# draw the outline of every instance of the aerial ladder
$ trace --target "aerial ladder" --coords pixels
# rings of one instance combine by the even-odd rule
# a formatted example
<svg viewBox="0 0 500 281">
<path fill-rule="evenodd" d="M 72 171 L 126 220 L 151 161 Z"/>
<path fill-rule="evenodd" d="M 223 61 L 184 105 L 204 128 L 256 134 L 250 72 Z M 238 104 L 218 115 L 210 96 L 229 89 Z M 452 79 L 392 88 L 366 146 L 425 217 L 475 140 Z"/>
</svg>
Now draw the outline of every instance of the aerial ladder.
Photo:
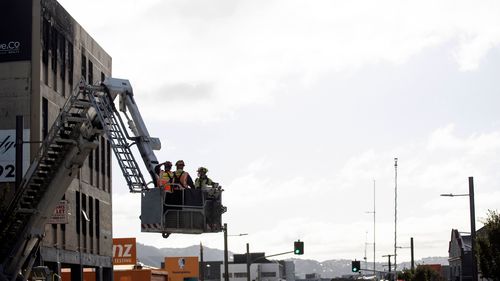
<svg viewBox="0 0 500 281">
<path fill-rule="evenodd" d="M 82 81 L 79 86 L 65 103 L 32 162 L 6 211 L 0 215 L 0 281 L 26 280 L 29 276 L 37 255 L 44 234 L 46 221 L 51 217 L 56 206 L 88 156 L 97 145 L 99 136 L 103 135 L 107 137 L 130 191 L 141 195 L 141 232 L 159 232 L 166 238 L 172 233 L 187 233 L 196 234 L 222 231 L 221 215 L 227 210 L 221 202 L 222 188 L 217 184 L 201 189 L 192 189 L 174 188 L 173 193 L 167 193 L 162 188 L 158 188 L 158 176 L 155 172 L 155 168 L 159 163 L 153 151 L 162 148 L 159 139 L 150 136 L 134 98 L 132 88 L 128 80 L 113 78 L 109 78 L 97 85 L 89 85 Z M 152 181 L 146 181 L 132 151 L 132 146 L 136 146 Z M 175 193 L 180 200 L 173 202 L 167 199 Z M 119 96 L 119 105 L 117 110 L 114 101 Z M 121 116 L 126 117 L 126 123 Z"/>
</svg>

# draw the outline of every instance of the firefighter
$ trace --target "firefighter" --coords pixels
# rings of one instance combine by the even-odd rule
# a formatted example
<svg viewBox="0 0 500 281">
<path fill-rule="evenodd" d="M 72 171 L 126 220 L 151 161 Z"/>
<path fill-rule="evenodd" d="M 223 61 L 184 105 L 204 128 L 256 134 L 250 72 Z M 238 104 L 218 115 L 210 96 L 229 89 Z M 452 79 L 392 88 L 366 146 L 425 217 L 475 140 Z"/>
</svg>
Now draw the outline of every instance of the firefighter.
<svg viewBox="0 0 500 281">
<path fill-rule="evenodd" d="M 210 187 L 213 185 L 213 181 L 207 176 L 208 169 L 204 167 L 199 167 L 197 171 L 198 175 L 198 176 L 195 181 L 194 185 L 196 189 L 203 189 L 209 187 Z"/>
<path fill-rule="evenodd" d="M 159 187 L 164 189 L 167 192 L 171 193 L 172 191 L 172 185 L 171 185 L 174 181 L 174 176 L 172 170 L 171 172 L 172 164 L 170 161 L 167 161 L 163 163 L 164 170 L 161 170 L 160 174 L 159 183 Z"/>
<path fill-rule="evenodd" d="M 183 160 L 178 160 L 175 165 L 176 166 L 176 170 L 174 173 L 174 183 L 180 184 L 179 185 L 183 188 L 194 188 L 194 184 L 192 179 L 188 172 L 187 172 L 183 170 L 185 165 Z"/>
</svg>

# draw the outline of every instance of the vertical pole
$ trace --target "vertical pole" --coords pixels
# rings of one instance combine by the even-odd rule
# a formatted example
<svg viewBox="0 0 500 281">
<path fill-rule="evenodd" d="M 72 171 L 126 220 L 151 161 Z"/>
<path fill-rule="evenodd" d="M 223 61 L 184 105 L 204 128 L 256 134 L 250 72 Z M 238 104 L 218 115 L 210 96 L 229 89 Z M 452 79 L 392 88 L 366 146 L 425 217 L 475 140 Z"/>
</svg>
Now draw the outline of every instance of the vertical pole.
<svg viewBox="0 0 500 281">
<path fill-rule="evenodd" d="M 16 191 L 19 190 L 23 175 L 23 116 L 21 115 L 17 115 L 16 118 L 16 137 L 15 156 L 16 154 L 15 161 L 15 187 Z"/>
<path fill-rule="evenodd" d="M 376 275 L 376 209 L 375 190 L 376 192 L 375 185 L 375 179 L 373 182 L 373 225 L 374 230 L 373 228 L 373 274 Z"/>
<path fill-rule="evenodd" d="M 471 244 L 472 266 L 472 281 L 477 281 L 478 277 L 477 264 L 475 247 L 476 239 L 475 215 L 474 194 L 474 184 L 473 177 L 469 177 L 469 188 L 470 210 L 471 232 Z"/>
<path fill-rule="evenodd" d="M 395 225 L 394 234 L 394 269 L 395 275 L 394 280 L 397 281 L 397 164 L 398 158 L 394 158 L 395 176 L 395 212 L 394 221 Z"/>
<path fill-rule="evenodd" d="M 389 274 L 391 271 L 391 255 L 388 255 L 388 264 Z"/>
<path fill-rule="evenodd" d="M 413 272 L 415 268 L 414 267 L 414 241 L 412 236 L 410 241 L 411 255 L 411 269 Z"/>
<path fill-rule="evenodd" d="M 205 269 L 204 261 L 203 256 L 203 247 L 201 241 L 200 243 L 200 267 L 202 267 L 198 270 L 200 270 L 200 281 L 204 281 Z"/>
<path fill-rule="evenodd" d="M 228 262 L 228 251 L 227 232 L 227 223 L 224 223 L 224 279 L 225 281 L 229 281 L 229 277 Z"/>
<path fill-rule="evenodd" d="M 248 242 L 246 245 L 246 255 L 247 271 L 247 281 L 250 281 L 251 280 L 250 275 L 250 267 L 251 263 L 250 259 L 249 244 Z"/>
</svg>

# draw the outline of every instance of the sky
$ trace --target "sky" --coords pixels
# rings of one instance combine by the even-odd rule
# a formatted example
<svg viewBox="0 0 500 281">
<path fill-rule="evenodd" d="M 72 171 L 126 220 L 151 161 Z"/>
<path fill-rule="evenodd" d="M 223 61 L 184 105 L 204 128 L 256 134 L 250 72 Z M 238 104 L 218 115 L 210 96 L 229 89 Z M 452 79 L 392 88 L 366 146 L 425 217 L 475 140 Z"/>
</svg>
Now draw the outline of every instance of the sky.
<svg viewBox="0 0 500 281">
<path fill-rule="evenodd" d="M 469 197 L 440 197 L 442 193 L 468 194 L 468 177 L 474 177 L 476 226 L 481 228 L 489 210 L 498 210 L 500 205 L 500 100 L 498 75 L 500 71 L 500 1 L 427 0 L 411 1 L 382 0 L 378 1 L 204 0 L 95 0 L 81 1 L 59 0 L 66 9 L 113 58 L 113 76 L 131 80 L 135 96 L 151 135 L 162 139 L 162 150 L 156 153 L 160 161 L 183 159 L 192 176 L 200 165 L 208 168 L 210 177 L 224 187 L 223 202 L 229 211 L 222 218 L 228 226 L 230 252 L 244 253 L 248 242 L 251 250 L 269 255 L 293 250 L 293 241 L 299 239 L 305 243 L 303 259 L 327 260 L 344 258 L 373 260 L 373 245 L 375 233 L 376 260 L 394 252 L 395 210 L 397 214 L 398 261 L 410 261 L 410 237 L 414 239 L 416 257 L 447 256 L 451 230 L 470 232 Z M 207 247 L 223 249 L 223 233 L 195 235 L 174 234 L 164 240 L 160 234 L 140 233 L 140 195 L 130 193 L 115 162 L 113 172 L 113 237 L 137 237 L 137 242 L 158 247 L 184 247 L 201 243 Z M 280 258 L 293 258 L 291 253 Z"/>
</svg>

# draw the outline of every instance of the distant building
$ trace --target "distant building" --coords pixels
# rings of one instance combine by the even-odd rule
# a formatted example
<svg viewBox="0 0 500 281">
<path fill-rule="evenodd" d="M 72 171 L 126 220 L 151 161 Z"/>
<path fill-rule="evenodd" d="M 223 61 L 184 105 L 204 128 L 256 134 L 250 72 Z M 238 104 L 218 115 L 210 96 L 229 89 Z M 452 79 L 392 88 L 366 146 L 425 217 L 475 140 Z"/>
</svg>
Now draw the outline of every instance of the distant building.
<svg viewBox="0 0 500 281">
<path fill-rule="evenodd" d="M 221 279 L 221 267 L 223 270 L 223 262 L 221 261 L 203 261 L 205 262 L 200 262 L 200 271 L 199 269 L 200 275 L 200 280 L 209 281 L 220 281 Z"/>
<path fill-rule="evenodd" d="M 281 281 L 280 280 L 295 281 L 295 269 L 293 261 L 279 261 L 269 260 L 265 258 L 265 253 L 250 253 L 250 280 L 253 281 Z M 233 257 L 233 263 L 228 263 L 229 279 L 231 281 L 247 281 L 247 254 L 235 254 Z M 224 266 L 221 266 L 220 271 L 220 280 L 224 281 Z"/>
<path fill-rule="evenodd" d="M 463 235 L 456 229 L 452 229 L 450 242 L 449 243 L 449 264 L 448 281 L 472 281 L 472 265 L 471 242 L 471 235 Z"/>
</svg>

